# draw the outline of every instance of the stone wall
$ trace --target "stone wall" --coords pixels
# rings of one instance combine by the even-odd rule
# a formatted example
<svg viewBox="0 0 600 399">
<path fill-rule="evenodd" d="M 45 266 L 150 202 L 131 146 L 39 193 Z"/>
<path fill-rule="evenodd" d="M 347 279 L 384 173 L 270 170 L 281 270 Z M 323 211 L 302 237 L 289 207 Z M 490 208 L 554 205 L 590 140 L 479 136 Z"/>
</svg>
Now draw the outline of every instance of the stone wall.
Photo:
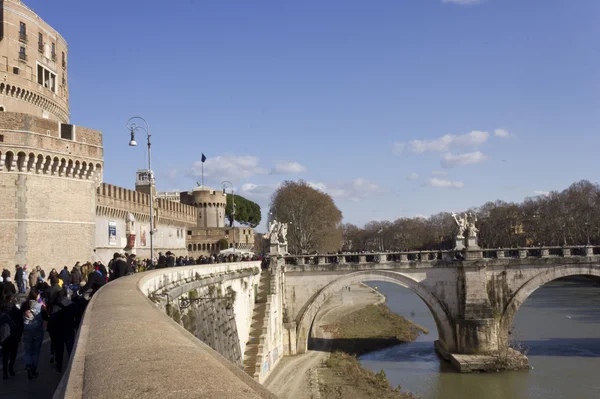
<svg viewBox="0 0 600 399">
<path fill-rule="evenodd" d="M 284 292 L 283 258 L 272 259 L 271 274 L 271 282 L 270 295 L 267 296 L 267 301 L 265 317 L 265 322 L 260 340 L 257 362 L 260 366 L 258 381 L 262 383 L 266 380 L 284 355 L 284 341 L 283 314 Z"/>
<path fill-rule="evenodd" d="M 95 227 L 94 215 L 95 199 L 95 185 L 94 181 L 80 179 L 41 175 L 33 173 L 10 171 L 0 171 L 0 266 L 13 268 L 15 264 L 41 265 L 47 270 L 54 267 L 72 266 L 76 261 L 86 261 L 92 259 Z"/>
<path fill-rule="evenodd" d="M 175 275 L 171 275 L 161 282 L 153 282 L 153 286 L 144 287 L 144 292 L 178 323 L 230 361 L 240 367 L 243 363 L 243 355 L 249 336 L 254 306 L 255 291 L 260 279 L 260 262 L 242 262 L 211 265 L 203 265 L 180 267 L 173 269 L 179 272 Z M 179 269 L 186 269 L 182 273 Z M 204 298 L 199 300 L 193 298 Z"/>
</svg>

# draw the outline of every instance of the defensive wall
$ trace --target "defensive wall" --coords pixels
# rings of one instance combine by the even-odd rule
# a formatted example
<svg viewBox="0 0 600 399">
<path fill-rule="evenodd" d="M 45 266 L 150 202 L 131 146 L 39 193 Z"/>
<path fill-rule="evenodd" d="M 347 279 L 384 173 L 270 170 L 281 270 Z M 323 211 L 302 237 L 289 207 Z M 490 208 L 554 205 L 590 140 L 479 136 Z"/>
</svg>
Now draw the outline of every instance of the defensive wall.
<svg viewBox="0 0 600 399">
<path fill-rule="evenodd" d="M 113 253 L 121 251 L 127 246 L 127 234 L 135 233 L 135 241 L 131 251 L 140 257 L 146 258 L 150 257 L 150 226 L 149 222 L 150 216 L 149 208 L 151 195 L 137 191 L 102 183 L 96 191 L 96 257 L 105 262 L 112 258 Z M 187 255 L 186 241 L 188 230 L 196 225 L 197 211 L 195 207 L 171 201 L 161 198 L 156 198 L 154 204 L 154 221 L 155 225 L 154 242 L 155 253 L 160 252 L 172 251 L 177 255 Z M 128 215 L 133 216 L 134 222 L 127 226 Z"/>
<path fill-rule="evenodd" d="M 90 301 L 77 336 L 76 344 L 67 369 L 53 398 L 129 398 L 134 392 L 143 397 L 170 398 L 274 398 L 276 397 L 244 372 L 236 361 L 232 362 L 226 358 L 235 355 L 232 344 L 231 326 L 235 324 L 240 344 L 247 340 L 253 306 L 254 288 L 260 275 L 260 262 L 240 262 L 161 269 L 121 278 L 102 287 Z M 198 318 L 202 315 L 201 302 L 212 302 L 220 315 L 218 319 L 225 322 L 221 325 L 214 323 L 205 325 L 214 327 L 215 341 L 222 341 L 217 347 L 224 352 L 223 356 L 189 332 L 203 322 Z M 221 298 L 203 301 L 201 297 L 210 294 L 210 286 L 215 287 L 212 295 L 218 296 L 216 289 L 221 290 Z M 228 317 L 227 303 L 232 303 L 233 318 Z M 232 292 L 236 292 L 234 302 L 228 302 Z M 190 302 L 198 294 L 198 300 Z"/>
<path fill-rule="evenodd" d="M 42 265 L 46 267 L 59 267 L 79 261 L 92 259 L 94 245 L 95 223 L 95 190 L 102 180 L 103 162 L 102 136 L 100 132 L 20 113 L 0 112 L 0 266 L 13 266 L 19 264 Z"/>
</svg>

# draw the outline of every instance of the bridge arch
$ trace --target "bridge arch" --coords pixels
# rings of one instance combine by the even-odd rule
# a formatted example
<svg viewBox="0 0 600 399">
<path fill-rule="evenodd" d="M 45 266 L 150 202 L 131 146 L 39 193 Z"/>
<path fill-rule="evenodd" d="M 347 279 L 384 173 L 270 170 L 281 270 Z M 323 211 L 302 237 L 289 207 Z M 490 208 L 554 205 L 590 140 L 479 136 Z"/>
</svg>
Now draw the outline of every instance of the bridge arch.
<svg viewBox="0 0 600 399">
<path fill-rule="evenodd" d="M 534 291 L 546 284 L 557 279 L 565 277 L 582 276 L 600 277 L 600 265 L 578 265 L 568 264 L 544 270 L 530 279 L 518 289 L 509 301 L 504 310 L 500 323 L 500 336 L 504 344 L 508 344 L 508 334 L 513 324 L 514 318 L 521 306 Z"/>
<path fill-rule="evenodd" d="M 322 306 L 331 296 L 341 291 L 344 286 L 372 281 L 378 281 L 389 282 L 407 288 L 420 297 L 430 310 L 435 321 L 439 338 L 439 343 L 446 352 L 454 352 L 456 340 L 451 316 L 437 298 L 426 290 L 418 281 L 401 273 L 387 270 L 369 270 L 356 272 L 344 275 L 325 286 L 312 297 L 300 313 L 297 319 L 297 354 L 303 353 L 307 351 L 309 335 L 316 316 Z"/>
</svg>

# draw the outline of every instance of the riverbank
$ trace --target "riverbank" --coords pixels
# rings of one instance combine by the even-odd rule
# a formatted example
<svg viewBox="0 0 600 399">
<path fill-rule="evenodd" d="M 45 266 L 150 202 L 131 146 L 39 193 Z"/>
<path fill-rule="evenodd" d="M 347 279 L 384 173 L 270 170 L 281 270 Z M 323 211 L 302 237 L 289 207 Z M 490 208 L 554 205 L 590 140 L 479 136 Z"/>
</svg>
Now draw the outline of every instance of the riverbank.
<svg viewBox="0 0 600 399">
<path fill-rule="evenodd" d="M 407 342 L 415 337 L 413 328 L 400 329 L 400 324 L 396 324 L 396 334 L 389 334 L 394 328 L 378 328 L 382 319 L 387 321 L 397 320 L 390 315 L 398 316 L 388 311 L 368 312 L 371 316 L 360 319 L 350 318 L 351 323 L 343 322 L 344 317 L 350 317 L 355 312 L 373 305 L 379 305 L 385 303 L 385 297 L 370 287 L 362 284 L 351 286 L 351 290 L 342 292 L 332 297 L 324 304 L 315 320 L 308 352 L 299 356 L 284 357 L 264 384 L 271 391 L 283 399 L 356 398 L 410 398 L 409 394 L 391 391 L 388 383 L 382 388 L 373 390 L 356 387 L 349 388 L 347 383 L 338 373 L 358 373 L 354 379 L 365 381 L 367 387 L 381 385 L 382 378 L 361 367 L 355 355 L 365 353 L 364 347 L 369 351 L 383 348 L 403 342 Z M 358 337 L 354 345 L 344 347 L 350 354 L 332 353 L 333 345 L 340 345 L 339 341 L 334 340 L 335 329 L 339 329 L 346 336 Z M 369 343 L 360 341 L 365 337 L 370 339 Z M 349 324 L 356 324 L 354 328 L 345 328 Z M 375 308 L 386 310 L 385 306 Z M 362 338 L 357 334 L 365 334 Z M 381 335 L 382 330 L 387 334 Z M 409 325 L 403 321 L 402 325 Z M 368 326 L 375 327 L 369 330 Z M 378 339 L 377 330 L 380 334 Z"/>
<path fill-rule="evenodd" d="M 385 304 L 371 305 L 343 316 L 335 323 L 322 327 L 333 338 L 331 348 L 333 352 L 325 363 L 326 367 L 319 370 L 319 388 L 322 398 L 327 399 L 347 398 L 351 397 L 391 399 L 398 398 L 414 398 L 414 394 L 407 392 L 402 392 L 400 387 L 393 388 L 388 380 L 384 371 L 375 373 L 361 366 L 356 356 L 376 350 L 383 349 L 400 344 L 414 341 L 421 333 L 428 334 L 428 330 L 390 311 Z"/>
</svg>

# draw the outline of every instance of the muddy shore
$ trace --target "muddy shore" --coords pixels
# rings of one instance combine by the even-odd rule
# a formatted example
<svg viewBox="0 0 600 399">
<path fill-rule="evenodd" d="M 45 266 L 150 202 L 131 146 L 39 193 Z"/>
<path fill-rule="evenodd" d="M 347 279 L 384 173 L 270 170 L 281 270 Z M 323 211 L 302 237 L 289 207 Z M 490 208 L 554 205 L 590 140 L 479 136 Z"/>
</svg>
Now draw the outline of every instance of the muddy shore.
<svg viewBox="0 0 600 399">
<path fill-rule="evenodd" d="M 284 358 L 265 383 L 266 387 L 283 399 L 353 398 L 413 398 L 411 394 L 392 389 L 383 372 L 375 374 L 361 367 L 355 356 L 374 350 L 381 349 L 404 342 L 410 342 L 425 330 L 405 319 L 389 311 L 384 304 L 385 297 L 366 285 L 360 284 L 351 287 L 351 292 L 344 291 L 328 300 L 316 317 L 309 350 L 306 354 Z"/>
</svg>

